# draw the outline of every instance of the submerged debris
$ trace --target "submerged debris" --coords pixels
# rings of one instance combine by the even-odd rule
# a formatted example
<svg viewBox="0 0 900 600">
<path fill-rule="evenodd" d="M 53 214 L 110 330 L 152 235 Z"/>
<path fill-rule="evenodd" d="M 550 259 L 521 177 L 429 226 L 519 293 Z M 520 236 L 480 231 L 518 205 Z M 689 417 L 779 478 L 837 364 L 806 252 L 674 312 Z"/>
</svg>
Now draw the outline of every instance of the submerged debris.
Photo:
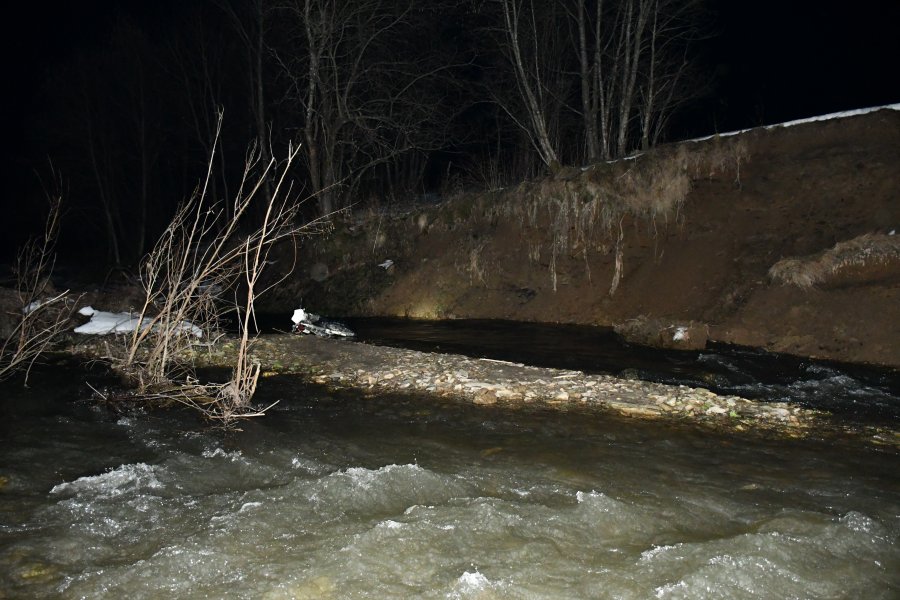
<svg viewBox="0 0 900 600">
<path fill-rule="evenodd" d="M 344 325 L 338 322 L 325 319 L 316 314 L 310 313 L 301 308 L 299 308 L 294 311 L 292 318 L 293 326 L 292 331 L 296 333 L 301 333 L 310 334 L 322 337 L 352 337 L 356 334 Z"/>
</svg>

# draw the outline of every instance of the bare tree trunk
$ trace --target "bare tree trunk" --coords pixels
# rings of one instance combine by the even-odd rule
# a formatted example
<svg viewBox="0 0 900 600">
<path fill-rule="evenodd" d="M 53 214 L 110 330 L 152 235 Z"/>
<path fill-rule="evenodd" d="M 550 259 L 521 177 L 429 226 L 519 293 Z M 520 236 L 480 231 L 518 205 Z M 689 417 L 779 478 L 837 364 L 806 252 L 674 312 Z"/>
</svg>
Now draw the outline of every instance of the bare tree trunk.
<svg viewBox="0 0 900 600">
<path fill-rule="evenodd" d="M 252 70 L 253 76 L 254 94 L 255 102 L 254 111 L 256 119 L 257 134 L 260 147 L 260 155 L 262 164 L 267 165 L 271 159 L 271 154 L 269 147 L 272 139 L 267 127 L 265 108 L 264 79 L 265 27 L 265 11 L 262 0 L 256 0 L 253 7 L 255 12 L 256 22 L 256 35 L 253 59 L 256 67 Z M 271 201 L 272 194 L 270 181 L 267 179 L 263 181 L 263 190 L 266 201 Z"/>
<path fill-rule="evenodd" d="M 598 79 L 593 76 L 595 72 L 599 74 L 601 66 L 599 62 L 600 39 L 599 32 L 594 36 L 595 52 L 589 52 L 589 44 L 587 36 L 587 17 L 585 13 L 585 0 L 577 0 L 576 12 L 577 18 L 581 96 L 582 117 L 588 162 L 595 162 L 600 158 L 599 135 L 597 117 L 597 107 L 601 92 Z M 600 31 L 603 0 L 597 0 L 596 31 Z"/>
<path fill-rule="evenodd" d="M 317 194 L 320 215 L 327 215 L 332 213 L 334 209 L 331 190 L 327 190 L 322 171 L 322 155 L 319 143 L 318 94 L 318 88 L 320 81 L 320 70 L 323 50 L 320 37 L 314 30 L 311 0 L 305 0 L 303 8 L 303 24 L 307 42 L 308 63 L 308 71 L 305 108 L 304 138 L 306 143 L 306 153 L 310 180 L 313 193 Z"/>
<path fill-rule="evenodd" d="M 641 55 L 644 48 L 644 31 L 649 14 L 650 4 L 653 0 L 628 0 L 628 7 L 625 17 L 624 42 L 625 53 L 623 58 L 622 81 L 622 88 L 619 106 L 617 145 L 617 153 L 620 157 L 628 152 L 628 135 L 631 122 L 637 78 L 640 66 Z"/>
<path fill-rule="evenodd" d="M 429 52 L 419 56 L 404 51 L 398 54 L 398 46 L 413 32 L 421 13 L 428 10 L 423 2 L 389 0 L 286 0 L 281 13 L 289 17 L 278 31 L 283 37 L 274 56 L 288 85 L 283 100 L 293 110 L 302 108 L 303 163 L 307 170 L 311 193 L 317 198 L 320 216 L 325 216 L 348 206 L 365 173 L 416 148 L 416 143 L 411 140 L 423 121 L 433 120 L 437 107 L 422 99 L 423 85 L 447 64 L 433 65 Z"/>
<path fill-rule="evenodd" d="M 606 159 L 619 157 L 639 147 L 646 149 L 656 143 L 665 124 L 676 107 L 697 94 L 696 90 L 687 88 L 684 82 L 691 70 L 687 47 L 697 34 L 696 13 L 701 10 L 701 2 L 693 0 L 618 0 L 611 2 L 596 0 L 593 14 L 589 14 L 587 0 L 573 0 L 568 12 L 572 23 L 571 46 L 581 88 L 581 125 L 584 131 L 586 152 Z"/>
<path fill-rule="evenodd" d="M 526 71 L 525 63 L 522 56 L 519 25 L 521 8 L 516 0 L 501 0 L 503 11 L 505 31 L 512 64 L 514 70 L 516 83 L 528 114 L 529 127 L 528 132 L 543 162 L 549 166 L 559 165 L 559 161 L 557 152 L 548 133 L 547 116 L 539 100 L 539 96 L 543 94 L 540 71 L 536 64 L 533 71 Z M 530 34 L 537 35 L 533 1 L 530 6 L 532 29 Z"/>
<path fill-rule="evenodd" d="M 269 146 L 271 141 L 266 116 L 265 74 L 264 70 L 266 50 L 266 28 L 267 0 L 254 0 L 250 3 L 252 27 L 246 25 L 247 20 L 238 14 L 226 0 L 216 0 L 216 4 L 226 13 L 233 23 L 236 32 L 243 43 L 247 54 L 248 74 L 248 104 L 253 122 L 262 164 L 267 164 L 271 157 Z M 267 200 L 271 199 L 271 185 L 269 181 L 262 181 L 262 190 Z"/>
<path fill-rule="evenodd" d="M 652 25 L 649 37 L 649 60 L 647 71 L 643 103 L 641 109 L 642 114 L 641 125 L 641 150 L 646 151 L 650 146 L 650 130 L 652 118 L 654 114 L 656 96 L 657 92 L 656 72 L 657 44 L 659 17 L 657 4 L 653 13 L 653 18 Z"/>
</svg>

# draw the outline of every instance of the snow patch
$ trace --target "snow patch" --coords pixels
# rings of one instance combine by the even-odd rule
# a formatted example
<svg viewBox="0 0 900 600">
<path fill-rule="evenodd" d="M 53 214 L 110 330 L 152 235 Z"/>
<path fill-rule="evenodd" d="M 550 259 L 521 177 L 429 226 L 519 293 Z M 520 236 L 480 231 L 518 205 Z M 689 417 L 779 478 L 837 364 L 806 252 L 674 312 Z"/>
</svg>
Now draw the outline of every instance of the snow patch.
<svg viewBox="0 0 900 600">
<path fill-rule="evenodd" d="M 138 327 L 145 328 L 149 326 L 150 319 L 143 319 L 131 312 L 122 312 L 116 313 L 96 310 L 88 305 L 79 310 L 79 314 L 90 317 L 90 321 L 75 328 L 74 333 L 93 335 L 105 335 L 117 333 L 129 333 L 135 331 Z M 187 321 L 181 323 L 181 329 L 189 332 L 196 337 L 203 338 L 202 329 Z"/>
<path fill-rule="evenodd" d="M 39 308 L 44 304 L 45 300 L 38 299 L 33 301 L 27 305 L 22 309 L 23 314 L 29 314 Z"/>
<path fill-rule="evenodd" d="M 900 103 L 892 104 L 837 112 L 774 124 L 763 126 L 761 128 L 768 130 L 810 123 L 850 117 L 862 115 L 882 110 L 889 110 L 900 111 Z M 718 137 L 728 137 L 745 133 L 758 127 L 739 130 L 685 140 L 688 142 L 698 142 L 707 140 Z"/>
</svg>

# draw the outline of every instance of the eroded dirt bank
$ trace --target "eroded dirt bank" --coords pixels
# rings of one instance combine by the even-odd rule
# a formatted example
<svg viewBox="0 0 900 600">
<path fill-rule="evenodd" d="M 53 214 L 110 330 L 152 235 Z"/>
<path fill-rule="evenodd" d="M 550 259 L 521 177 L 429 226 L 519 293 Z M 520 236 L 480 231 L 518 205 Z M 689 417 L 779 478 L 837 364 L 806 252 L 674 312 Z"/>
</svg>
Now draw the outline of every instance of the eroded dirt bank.
<svg viewBox="0 0 900 600">
<path fill-rule="evenodd" d="M 549 179 L 485 193 L 447 195 L 439 205 L 354 214 L 338 221 L 330 233 L 304 241 L 297 272 L 270 297 L 268 310 L 288 311 L 300 304 L 316 312 L 337 316 L 405 316 L 431 319 L 486 318 L 612 326 L 639 343 L 678 347 L 700 347 L 711 340 L 839 361 L 900 367 L 900 236 L 889 235 L 900 226 L 900 111 L 882 110 L 865 115 L 780 128 L 758 129 L 736 136 L 669 146 L 630 161 L 581 169 L 566 169 Z M 880 244 L 878 252 L 866 246 L 870 237 Z M 388 269 L 377 266 L 388 258 L 394 262 Z M 783 269 L 769 272 L 781 260 Z"/>
</svg>

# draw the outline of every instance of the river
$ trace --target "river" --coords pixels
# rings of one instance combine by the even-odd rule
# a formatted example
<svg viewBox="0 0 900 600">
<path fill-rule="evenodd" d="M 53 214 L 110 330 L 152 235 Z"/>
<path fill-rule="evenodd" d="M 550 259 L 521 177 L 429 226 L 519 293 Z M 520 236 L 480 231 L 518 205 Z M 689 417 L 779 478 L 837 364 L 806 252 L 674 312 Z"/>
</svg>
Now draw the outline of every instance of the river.
<svg viewBox="0 0 900 600">
<path fill-rule="evenodd" d="M 751 598 L 897 598 L 900 594 L 900 487 L 895 450 L 830 441 L 727 437 L 687 427 L 618 419 L 591 411 L 478 407 L 430 398 L 333 395 L 285 376 L 263 379 L 257 400 L 262 404 L 280 400 L 266 417 L 247 422 L 239 433 L 210 429 L 179 410 L 145 413 L 135 410 L 114 411 L 87 400 L 81 371 L 39 373 L 30 389 L 2 386 L 2 453 L 0 457 L 0 597 L 17 598 Z"/>
</svg>

